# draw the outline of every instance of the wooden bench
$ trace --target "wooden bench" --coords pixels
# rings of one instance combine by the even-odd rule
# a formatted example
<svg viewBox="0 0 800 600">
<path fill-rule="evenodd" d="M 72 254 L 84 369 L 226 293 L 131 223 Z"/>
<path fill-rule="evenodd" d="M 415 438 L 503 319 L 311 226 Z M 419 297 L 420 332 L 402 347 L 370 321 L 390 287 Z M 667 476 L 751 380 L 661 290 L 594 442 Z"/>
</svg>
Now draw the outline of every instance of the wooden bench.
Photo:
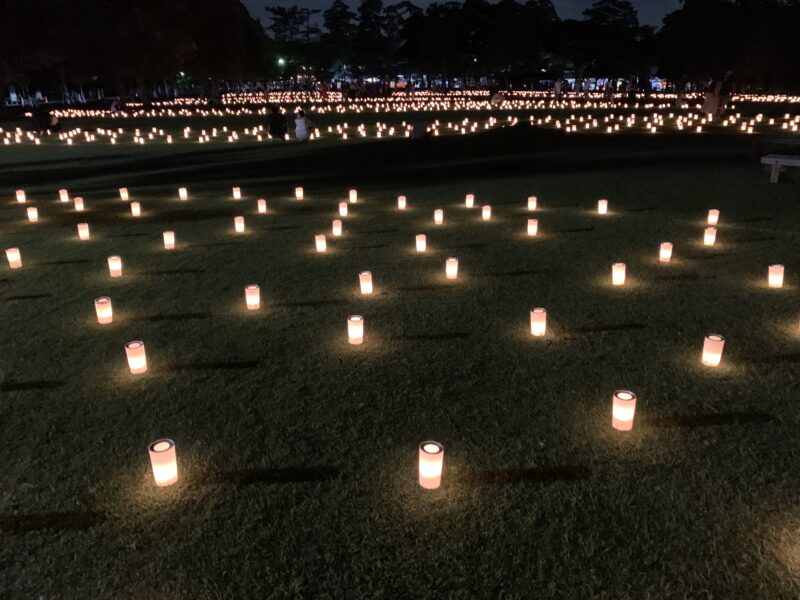
<svg viewBox="0 0 800 600">
<path fill-rule="evenodd" d="M 800 167 L 800 155 L 792 155 L 770 154 L 761 158 L 761 164 L 770 166 L 770 183 L 778 183 L 780 172 L 784 171 L 789 167 Z"/>
</svg>

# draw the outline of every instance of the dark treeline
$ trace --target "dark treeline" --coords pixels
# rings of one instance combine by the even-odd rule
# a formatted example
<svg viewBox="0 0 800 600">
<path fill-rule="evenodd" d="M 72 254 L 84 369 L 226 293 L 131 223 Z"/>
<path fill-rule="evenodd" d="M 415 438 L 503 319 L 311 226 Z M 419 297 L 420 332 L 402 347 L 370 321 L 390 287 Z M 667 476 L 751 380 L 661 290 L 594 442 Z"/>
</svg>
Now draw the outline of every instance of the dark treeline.
<svg viewBox="0 0 800 600">
<path fill-rule="evenodd" d="M 269 5 L 266 25 L 253 20 L 238 0 L 5 0 L 0 9 L 0 85 L 51 91 L 76 86 L 98 87 L 108 94 L 138 93 L 144 96 L 154 85 L 175 88 L 188 81 L 207 94 L 218 80 L 291 80 L 307 82 L 342 76 L 394 79 L 397 75 L 426 75 L 426 82 L 459 80 L 462 85 L 475 85 L 487 79 L 497 85 L 526 86 L 565 75 L 575 77 L 624 78 L 640 85 L 656 74 L 673 82 L 697 82 L 733 70 L 738 85 L 763 90 L 791 89 L 800 84 L 800 0 L 684 0 L 680 9 L 666 16 L 660 29 L 641 25 L 629 0 L 597 0 L 579 20 L 560 20 L 550 0 L 502 0 L 496 4 L 481 0 L 435 3 L 424 9 L 408 1 L 385 5 L 381 0 L 360 0 L 354 6 L 335 0 L 323 11 Z"/>
</svg>

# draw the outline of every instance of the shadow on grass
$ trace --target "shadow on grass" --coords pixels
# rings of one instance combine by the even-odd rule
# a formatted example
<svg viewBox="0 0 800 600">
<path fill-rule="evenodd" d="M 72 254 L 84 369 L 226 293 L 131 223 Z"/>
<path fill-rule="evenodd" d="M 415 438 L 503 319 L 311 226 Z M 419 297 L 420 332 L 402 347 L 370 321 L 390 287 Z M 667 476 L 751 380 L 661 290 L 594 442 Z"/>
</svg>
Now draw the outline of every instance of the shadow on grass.
<svg viewBox="0 0 800 600">
<path fill-rule="evenodd" d="M 42 265 L 49 265 L 47 266 L 56 265 L 61 265 L 84 264 L 90 264 L 91 261 L 83 259 L 76 259 L 74 260 L 66 260 L 48 261 L 40 263 Z"/>
<path fill-rule="evenodd" d="M 579 481 L 588 479 L 591 475 L 591 471 L 586 467 L 578 465 L 557 465 L 559 466 L 536 467 L 517 469 L 507 469 L 467 473 L 460 477 L 465 483 L 475 485 L 499 485 L 533 483 L 553 483 L 561 481 Z"/>
<path fill-rule="evenodd" d="M 91 511 L 82 512 L 77 511 L 58 513 L 44 513 L 20 515 L 0 515 L 0 532 L 19 535 L 37 531 L 50 531 L 57 532 L 85 530 L 105 522 L 107 518 L 105 514 Z"/>
<path fill-rule="evenodd" d="M 658 428 L 689 428 L 734 425 L 763 424 L 774 420 L 774 416 L 758 411 L 737 412 L 690 415 L 671 415 L 646 419 L 647 426 Z"/>
<path fill-rule="evenodd" d="M 243 360 L 241 361 L 226 361 L 204 362 L 180 363 L 171 363 L 159 368 L 160 371 L 175 373 L 199 371 L 212 370 L 242 370 L 258 368 L 260 365 L 260 361 L 254 360 Z"/>
<path fill-rule="evenodd" d="M 573 328 L 570 331 L 574 333 L 596 333 L 618 331 L 631 331 L 644 329 L 647 325 L 639 323 L 623 323 L 621 324 L 593 325 Z"/>
<path fill-rule="evenodd" d="M 427 334 L 414 334 L 391 336 L 387 339 L 391 341 L 430 341 L 449 340 L 466 339 L 470 337 L 470 334 L 465 332 L 453 332 L 449 333 Z"/>
<path fill-rule="evenodd" d="M 329 481 L 340 477 L 340 471 L 336 467 L 324 466 L 294 467 L 270 468 L 260 468 L 201 473 L 193 477 L 193 483 L 200 485 L 216 485 L 220 484 L 242 486 L 257 484 L 275 484 Z"/>
<path fill-rule="evenodd" d="M 40 380 L 36 381 L 21 382 L 7 381 L 0 383 L 0 391 L 6 392 L 19 391 L 46 390 L 59 388 L 65 385 L 65 381 L 55 380 Z"/>
<path fill-rule="evenodd" d="M 1 301 L 6 302 L 28 300 L 34 300 L 38 299 L 49 298 L 53 295 L 49 293 L 44 293 L 42 294 L 20 295 L 14 295 L 3 297 Z"/>
</svg>

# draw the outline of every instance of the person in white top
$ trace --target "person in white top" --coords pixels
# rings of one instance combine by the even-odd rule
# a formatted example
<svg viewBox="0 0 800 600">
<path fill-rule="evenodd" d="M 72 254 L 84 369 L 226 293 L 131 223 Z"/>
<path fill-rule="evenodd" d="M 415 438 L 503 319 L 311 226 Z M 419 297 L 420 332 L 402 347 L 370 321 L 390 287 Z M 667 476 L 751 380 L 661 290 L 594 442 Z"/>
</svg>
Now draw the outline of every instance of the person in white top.
<svg viewBox="0 0 800 600">
<path fill-rule="evenodd" d="M 310 120 L 305 115 L 304 111 L 301 109 L 296 113 L 295 126 L 295 134 L 297 141 L 307 141 L 310 137 L 310 131 L 312 124 Z"/>
</svg>

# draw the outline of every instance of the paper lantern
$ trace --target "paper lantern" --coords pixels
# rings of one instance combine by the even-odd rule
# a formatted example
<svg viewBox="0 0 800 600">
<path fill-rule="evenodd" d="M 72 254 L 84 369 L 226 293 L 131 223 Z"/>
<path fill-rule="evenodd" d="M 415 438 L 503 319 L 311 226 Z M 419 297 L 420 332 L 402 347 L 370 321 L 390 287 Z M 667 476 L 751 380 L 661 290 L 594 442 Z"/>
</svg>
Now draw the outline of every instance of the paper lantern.
<svg viewBox="0 0 800 600">
<path fill-rule="evenodd" d="M 783 287 L 784 273 L 784 265 L 780 264 L 769 265 L 768 272 L 768 283 L 769 287 L 774 288 L 779 288 Z"/>
<path fill-rule="evenodd" d="M 69 202 L 69 197 L 68 190 L 66 189 L 60 189 L 59 192 L 59 198 L 60 202 L 64 203 Z"/>
<path fill-rule="evenodd" d="M 427 441 L 420 444 L 419 449 L 419 485 L 425 489 L 436 489 L 440 487 L 443 468 L 444 449 L 442 444 L 434 441 Z"/>
<path fill-rule="evenodd" d="M 90 231 L 88 223 L 78 223 L 77 226 L 78 236 L 80 240 L 86 240 L 90 239 Z"/>
<path fill-rule="evenodd" d="M 636 405 L 636 396 L 633 392 L 626 390 L 620 390 L 613 393 L 612 420 L 612 426 L 619 431 L 629 431 L 632 429 Z"/>
<path fill-rule="evenodd" d="M 124 187 L 120 188 L 119 189 L 119 194 L 122 201 L 127 201 L 129 200 L 129 196 L 128 189 Z"/>
<path fill-rule="evenodd" d="M 624 285 L 626 277 L 626 267 L 625 263 L 614 263 L 612 266 L 612 284 L 616 286 L 620 286 Z"/>
<path fill-rule="evenodd" d="M 437 225 L 442 225 L 443 223 L 444 215 L 444 211 L 441 209 L 436 209 L 434 212 L 434 223 Z"/>
<path fill-rule="evenodd" d="M 141 215 L 141 207 L 139 202 L 133 202 L 130 204 L 131 210 L 131 212 L 134 217 L 137 217 Z"/>
<path fill-rule="evenodd" d="M 343 228 L 342 221 L 338 219 L 334 219 L 332 222 L 332 232 L 333 236 L 338 237 L 342 235 Z"/>
<path fill-rule="evenodd" d="M 725 340 L 723 336 L 716 334 L 709 334 L 705 336 L 702 357 L 702 363 L 705 365 L 715 367 L 720 364 L 724 346 Z"/>
<path fill-rule="evenodd" d="M 94 304 L 96 312 L 98 323 L 103 324 L 107 324 L 113 321 L 112 303 L 110 297 L 99 297 L 94 300 Z"/>
<path fill-rule="evenodd" d="M 260 287 L 254 283 L 249 285 L 245 286 L 245 294 L 246 306 L 248 310 L 256 310 L 260 308 Z"/>
<path fill-rule="evenodd" d="M 174 249 L 175 245 L 175 236 L 174 231 L 163 231 L 163 240 L 164 248 L 168 250 Z"/>
<path fill-rule="evenodd" d="M 348 316 L 348 340 L 351 345 L 359 345 L 363 343 L 364 331 L 364 318 L 359 315 Z"/>
<path fill-rule="evenodd" d="M 303 187 L 296 187 L 295 190 L 295 199 L 299 201 L 304 199 L 304 192 Z"/>
<path fill-rule="evenodd" d="M 536 236 L 538 233 L 538 219 L 527 219 L 527 236 Z"/>
<path fill-rule="evenodd" d="M 180 201 L 184 201 L 188 200 L 188 191 L 186 187 L 180 187 L 178 190 L 179 199 Z"/>
<path fill-rule="evenodd" d="M 259 214 L 266 214 L 267 210 L 267 204 L 265 199 L 259 199 L 257 202 L 257 210 Z"/>
<path fill-rule="evenodd" d="M 669 242 L 664 242 L 660 244 L 659 255 L 659 262 L 670 262 L 671 260 L 673 248 L 673 244 Z"/>
<path fill-rule="evenodd" d="M 235 233 L 243 233 L 245 230 L 245 221 L 243 216 L 236 216 L 234 219 Z"/>
<path fill-rule="evenodd" d="M 355 189 L 350 189 L 349 192 L 349 202 L 352 203 L 356 203 L 358 198 L 357 190 Z"/>
<path fill-rule="evenodd" d="M 238 200 L 242 199 L 241 198 L 241 191 L 239 187 L 233 187 L 232 189 L 232 193 L 233 199 Z"/>
<path fill-rule="evenodd" d="M 27 217 L 30 223 L 31 222 L 38 222 L 38 209 L 35 207 L 28 207 L 27 210 Z"/>
<path fill-rule="evenodd" d="M 529 196 L 528 199 L 527 203 L 527 207 L 529 211 L 533 211 L 537 210 L 538 200 L 536 196 Z"/>
<path fill-rule="evenodd" d="M 132 341 L 125 344 L 125 349 L 129 367 L 131 374 L 137 375 L 147 372 L 147 364 L 144 341 Z"/>
<path fill-rule="evenodd" d="M 25 203 L 26 201 L 26 194 L 24 190 L 16 190 L 16 198 L 18 203 Z"/>
<path fill-rule="evenodd" d="M 719 220 L 720 212 L 718 209 L 710 209 L 708 213 L 708 217 L 707 221 L 709 225 L 717 225 Z"/>
<path fill-rule="evenodd" d="M 402 195 L 397 197 L 397 206 L 399 210 L 405 210 L 407 206 L 407 201 L 406 196 Z"/>
<path fill-rule="evenodd" d="M 715 242 L 717 230 L 713 227 L 709 227 L 705 229 L 704 236 L 704 246 L 714 246 Z"/>
<path fill-rule="evenodd" d="M 475 198 L 474 194 L 466 194 L 465 199 L 465 204 L 466 208 L 473 208 L 474 204 Z"/>
<path fill-rule="evenodd" d="M 324 234 L 319 234 L 315 236 L 315 243 L 317 252 L 322 253 L 326 251 L 326 238 Z"/>
<path fill-rule="evenodd" d="M 364 271 L 359 274 L 359 278 L 361 293 L 364 295 L 369 295 L 373 293 L 372 273 L 369 271 Z"/>
<path fill-rule="evenodd" d="M 458 258 L 446 258 L 446 278 L 450 280 L 457 279 L 458 273 Z"/>
<path fill-rule="evenodd" d="M 426 234 L 418 234 L 415 239 L 416 243 L 416 248 L 417 252 L 425 252 L 427 244 L 426 243 Z"/>
<path fill-rule="evenodd" d="M 22 266 L 21 254 L 18 248 L 15 247 L 6 249 L 6 254 L 10 269 L 16 269 Z"/>
<path fill-rule="evenodd" d="M 108 263 L 109 273 L 112 278 L 122 277 L 122 260 L 120 256 L 115 256 L 108 257 Z"/>
<path fill-rule="evenodd" d="M 342 216 L 347 216 L 348 212 L 348 205 L 346 202 L 343 202 L 339 203 L 339 215 Z"/>
<path fill-rule="evenodd" d="M 603 215 L 607 214 L 608 204 L 608 200 L 604 199 L 600 199 L 599 201 L 598 199 L 597 212 L 602 215 Z"/>
<path fill-rule="evenodd" d="M 85 210 L 84 199 L 81 197 L 75 197 L 74 200 L 74 206 L 75 210 L 81 212 Z"/>
<path fill-rule="evenodd" d="M 538 337 L 544 336 L 546 332 L 546 327 L 547 313 L 545 308 L 535 308 L 530 311 L 530 320 L 531 334 Z"/>
<path fill-rule="evenodd" d="M 487 221 L 491 220 L 492 210 L 491 206 L 489 205 L 484 205 L 482 208 L 482 220 Z"/>
<path fill-rule="evenodd" d="M 160 439 L 153 442 L 149 445 L 149 453 L 154 479 L 157 486 L 162 487 L 169 486 L 177 482 L 178 478 L 175 443 L 170 439 Z"/>
</svg>

